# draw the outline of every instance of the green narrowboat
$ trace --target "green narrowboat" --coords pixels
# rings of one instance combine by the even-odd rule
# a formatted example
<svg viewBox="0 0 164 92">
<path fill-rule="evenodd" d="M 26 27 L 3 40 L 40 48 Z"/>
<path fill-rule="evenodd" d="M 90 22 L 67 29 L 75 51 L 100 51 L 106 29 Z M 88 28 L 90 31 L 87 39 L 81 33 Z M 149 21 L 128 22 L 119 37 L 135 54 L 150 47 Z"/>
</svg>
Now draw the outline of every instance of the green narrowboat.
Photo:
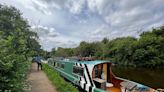
<svg viewBox="0 0 164 92">
<path fill-rule="evenodd" d="M 111 64 L 113 64 L 109 61 L 103 61 L 99 60 L 91 61 L 83 61 L 64 59 L 52 59 L 52 58 L 48 60 L 48 62 L 49 66 L 53 67 L 58 73 L 66 79 L 73 83 L 75 85 L 79 87 L 87 92 L 158 92 L 158 91 L 153 89 L 153 88 L 148 87 L 135 82 L 134 82 L 124 79 L 117 77 L 112 73 Z"/>
</svg>

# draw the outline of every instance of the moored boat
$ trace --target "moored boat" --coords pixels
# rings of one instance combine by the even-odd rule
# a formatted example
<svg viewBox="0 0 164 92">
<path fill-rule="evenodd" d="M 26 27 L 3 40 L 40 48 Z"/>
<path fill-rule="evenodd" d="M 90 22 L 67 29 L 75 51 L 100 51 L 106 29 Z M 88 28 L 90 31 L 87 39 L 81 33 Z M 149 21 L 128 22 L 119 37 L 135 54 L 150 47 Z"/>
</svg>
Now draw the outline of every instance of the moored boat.
<svg viewBox="0 0 164 92">
<path fill-rule="evenodd" d="M 91 61 L 81 61 L 65 59 L 50 59 L 48 62 L 48 64 L 56 70 L 61 75 L 68 80 L 85 91 L 90 92 L 158 92 L 158 91 L 154 89 L 149 87 L 132 81 L 117 77 L 113 74 L 111 65 L 113 64 L 109 61 L 103 61 L 99 60 Z"/>
</svg>

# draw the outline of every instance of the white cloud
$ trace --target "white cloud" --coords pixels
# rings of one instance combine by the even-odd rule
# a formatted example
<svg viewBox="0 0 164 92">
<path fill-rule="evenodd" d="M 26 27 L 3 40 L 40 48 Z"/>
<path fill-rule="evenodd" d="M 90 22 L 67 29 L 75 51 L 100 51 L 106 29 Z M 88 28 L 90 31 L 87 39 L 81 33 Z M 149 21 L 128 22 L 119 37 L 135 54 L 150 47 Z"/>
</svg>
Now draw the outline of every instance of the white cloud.
<svg viewBox="0 0 164 92">
<path fill-rule="evenodd" d="M 38 30 L 37 32 L 40 38 L 40 42 L 45 49 L 49 50 L 54 47 L 72 47 L 77 46 L 79 42 L 83 40 L 88 41 L 96 41 L 101 40 L 105 37 L 110 38 L 108 39 L 113 39 L 117 37 L 132 36 L 137 37 L 141 31 L 147 30 L 153 27 L 164 25 L 164 5 L 163 7 L 164 0 L 108 0 L 14 0 L 12 3 L 11 0 L 1 0 L 0 3 L 5 3 L 8 5 L 12 5 L 19 9 L 23 14 L 23 16 L 29 20 L 31 25 L 38 25 L 38 27 L 32 26 L 33 29 Z"/>
<path fill-rule="evenodd" d="M 78 14 L 82 12 L 83 8 L 84 8 L 85 0 L 69 0 L 66 5 L 66 6 L 69 10 L 70 12 L 74 14 Z"/>
<path fill-rule="evenodd" d="M 76 47 L 80 41 L 78 39 L 70 37 L 63 35 L 56 31 L 54 27 L 49 27 L 41 25 L 37 25 L 39 26 L 32 26 L 31 29 L 32 27 L 32 31 L 36 32 L 39 36 L 39 42 L 43 47 L 45 49 L 49 51 L 53 48 L 58 47 L 66 47 L 64 48 L 72 47 Z"/>
<path fill-rule="evenodd" d="M 58 47 L 66 47 L 64 48 L 72 47 L 76 47 L 79 43 L 80 42 L 75 39 L 72 39 L 68 37 L 61 35 L 60 36 L 54 37 L 46 36 L 48 37 L 40 37 L 40 41 L 39 39 L 40 44 L 44 47 L 43 48 L 49 51 L 53 48 Z"/>
<path fill-rule="evenodd" d="M 52 13 L 49 9 L 50 8 L 49 5 L 39 0 L 31 0 L 32 4 L 33 4 L 34 8 L 40 11 L 44 14 L 49 15 L 53 14 Z"/>
<path fill-rule="evenodd" d="M 54 28 L 40 25 L 36 26 L 33 26 L 31 27 L 33 31 L 37 33 L 40 37 L 40 38 L 45 37 L 56 37 L 60 35 L 61 34 L 56 31 L 55 30 Z"/>
</svg>

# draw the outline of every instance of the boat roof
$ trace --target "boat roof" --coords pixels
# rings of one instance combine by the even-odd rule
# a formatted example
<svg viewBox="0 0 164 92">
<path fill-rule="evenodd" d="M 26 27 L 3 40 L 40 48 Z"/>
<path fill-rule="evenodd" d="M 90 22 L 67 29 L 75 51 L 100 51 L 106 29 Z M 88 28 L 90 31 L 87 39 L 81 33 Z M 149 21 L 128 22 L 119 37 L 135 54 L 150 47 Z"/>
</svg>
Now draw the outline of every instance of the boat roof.
<svg viewBox="0 0 164 92">
<path fill-rule="evenodd" d="M 77 61 L 77 63 L 86 64 L 98 64 L 107 62 L 111 62 L 109 61 L 99 60 L 95 60 L 93 61 Z"/>
<path fill-rule="evenodd" d="M 83 61 L 71 60 L 65 59 L 67 60 L 59 60 L 57 61 L 68 62 L 74 63 L 87 64 L 93 64 L 93 65 L 107 62 L 112 62 L 110 61 L 105 60 L 107 61 L 104 60 L 99 60 L 87 61 Z"/>
</svg>

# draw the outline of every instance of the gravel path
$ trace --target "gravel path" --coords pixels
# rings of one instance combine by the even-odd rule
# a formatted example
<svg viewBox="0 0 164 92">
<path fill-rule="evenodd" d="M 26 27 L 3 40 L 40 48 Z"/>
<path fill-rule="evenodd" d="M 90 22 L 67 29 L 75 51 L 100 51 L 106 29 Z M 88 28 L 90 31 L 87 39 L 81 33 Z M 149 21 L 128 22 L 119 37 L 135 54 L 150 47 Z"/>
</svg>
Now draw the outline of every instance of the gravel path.
<svg viewBox="0 0 164 92">
<path fill-rule="evenodd" d="M 49 81 L 46 75 L 43 71 L 40 70 L 39 72 L 37 69 L 37 64 L 36 63 L 32 63 L 30 72 L 27 80 L 29 84 L 30 85 L 29 90 L 28 92 L 58 92 L 56 90 L 51 83 L 51 81 Z"/>
</svg>

